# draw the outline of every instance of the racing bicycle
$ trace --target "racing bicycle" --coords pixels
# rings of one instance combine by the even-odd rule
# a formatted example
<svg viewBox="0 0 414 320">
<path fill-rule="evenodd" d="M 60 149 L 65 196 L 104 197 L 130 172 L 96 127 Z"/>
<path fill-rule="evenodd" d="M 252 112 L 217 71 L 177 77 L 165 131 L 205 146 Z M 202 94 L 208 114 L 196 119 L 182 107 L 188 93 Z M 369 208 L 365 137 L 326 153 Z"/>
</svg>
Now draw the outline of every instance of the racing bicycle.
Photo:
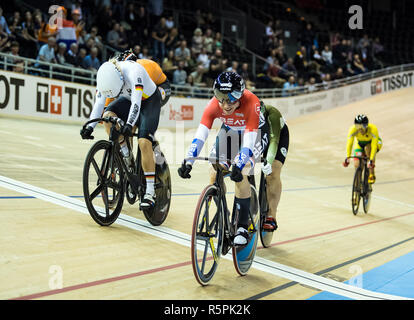
<svg viewBox="0 0 414 320">
<path fill-rule="evenodd" d="M 124 158 L 120 148 L 119 140 L 120 132 L 117 128 L 122 127 L 125 123 L 118 117 L 106 117 L 93 119 L 84 124 L 84 129 L 89 123 L 100 122 L 111 123 L 109 140 L 99 140 L 91 147 L 85 159 L 83 171 L 83 190 L 85 202 L 89 212 L 94 221 L 102 226 L 108 226 L 115 222 L 123 208 L 124 196 L 132 206 L 137 200 L 141 201 L 145 194 L 146 182 L 141 163 L 141 152 L 138 146 L 136 158 L 133 154 L 133 149 L 129 138 L 125 139 L 129 150 L 132 155 L 129 163 Z M 155 156 L 156 170 L 155 185 L 156 201 L 153 207 L 143 210 L 144 216 L 153 226 L 161 225 L 165 220 L 169 211 L 171 199 L 171 180 L 169 167 L 157 141 L 153 140 L 153 149 Z M 135 132 L 134 136 L 139 136 Z"/>
<path fill-rule="evenodd" d="M 234 266 L 239 275 L 246 275 L 252 264 L 255 256 L 257 246 L 259 225 L 258 203 L 255 185 L 254 176 L 249 176 L 251 192 L 248 234 L 249 235 L 247 244 L 243 246 L 234 246 L 233 242 L 237 229 L 237 222 L 239 213 L 235 205 L 231 215 L 228 209 L 225 192 L 224 177 L 229 175 L 230 172 L 222 167 L 218 162 L 219 158 L 211 158 L 195 157 L 190 159 L 199 160 L 210 161 L 216 172 L 216 176 L 214 184 L 208 185 L 202 192 L 198 200 L 193 221 L 191 243 L 191 253 L 193 272 L 196 279 L 202 286 L 207 285 L 213 277 L 218 266 L 221 255 L 226 255 L 231 249 Z"/>
</svg>

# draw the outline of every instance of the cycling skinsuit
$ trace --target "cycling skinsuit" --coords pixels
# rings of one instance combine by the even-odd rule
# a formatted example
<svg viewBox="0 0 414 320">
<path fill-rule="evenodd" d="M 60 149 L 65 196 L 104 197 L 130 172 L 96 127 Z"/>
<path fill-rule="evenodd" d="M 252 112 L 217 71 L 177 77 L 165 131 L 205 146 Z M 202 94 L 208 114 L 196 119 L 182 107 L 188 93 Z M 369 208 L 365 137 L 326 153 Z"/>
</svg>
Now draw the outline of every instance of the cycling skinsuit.
<svg viewBox="0 0 414 320">
<path fill-rule="evenodd" d="M 160 108 L 161 94 L 156 85 L 144 67 L 140 64 L 133 61 L 122 61 L 117 63 L 119 66 L 124 79 L 124 84 L 118 97 L 108 105 L 106 110 L 114 112 L 121 119 L 132 126 L 136 125 L 139 129 L 139 138 L 145 138 L 152 140 L 154 134 L 158 127 L 160 112 Z M 99 118 L 102 115 L 105 105 L 106 98 L 97 90 L 95 103 L 89 119 Z M 93 128 L 96 123 L 92 124 Z"/>
<path fill-rule="evenodd" d="M 348 133 L 348 137 L 346 149 L 347 149 L 347 157 L 351 156 L 354 140 L 356 137 L 359 148 L 355 148 L 355 152 L 362 152 L 367 144 L 371 144 L 371 149 L 370 160 L 374 160 L 377 152 L 379 152 L 382 147 L 382 140 L 379 136 L 377 127 L 373 124 L 369 122 L 365 135 L 358 131 L 355 125 L 351 126 Z"/>
<path fill-rule="evenodd" d="M 236 156 L 236 164 L 241 170 L 253 155 L 253 150 L 258 138 L 260 139 L 260 135 L 258 135 L 260 108 L 260 102 L 256 95 L 245 89 L 243 95 L 239 101 L 240 105 L 231 115 L 225 115 L 217 100 L 214 96 L 209 102 L 203 113 L 201 121 L 186 157 L 197 157 L 200 153 L 215 119 L 220 119 L 223 124 L 216 139 L 216 143 L 212 151 L 211 156 L 218 156 L 222 159 L 232 159 Z M 232 141 L 228 144 L 229 139 Z"/>
<path fill-rule="evenodd" d="M 278 109 L 272 106 L 262 104 L 261 113 L 264 117 L 265 123 L 260 126 L 261 131 L 262 135 L 261 145 L 263 152 L 265 158 L 268 163 L 272 164 L 276 160 L 277 160 L 284 164 L 288 151 L 289 145 L 289 132 L 288 127 L 282 115 Z"/>
</svg>

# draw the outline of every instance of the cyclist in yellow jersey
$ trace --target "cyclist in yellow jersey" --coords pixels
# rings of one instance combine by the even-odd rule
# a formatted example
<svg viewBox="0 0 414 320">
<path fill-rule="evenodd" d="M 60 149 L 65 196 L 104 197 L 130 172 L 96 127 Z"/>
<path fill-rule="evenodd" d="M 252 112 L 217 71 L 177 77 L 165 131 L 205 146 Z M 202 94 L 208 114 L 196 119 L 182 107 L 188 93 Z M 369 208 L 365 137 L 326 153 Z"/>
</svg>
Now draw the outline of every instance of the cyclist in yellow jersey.
<svg viewBox="0 0 414 320">
<path fill-rule="evenodd" d="M 370 174 L 368 179 L 368 183 L 373 184 L 376 178 L 374 169 L 375 167 L 375 161 L 376 153 L 379 152 L 382 147 L 382 140 L 379 136 L 378 129 L 374 124 L 370 123 L 367 116 L 360 114 L 362 115 L 357 115 L 354 121 L 354 125 L 351 126 L 348 133 L 348 137 L 346 150 L 347 152 L 347 157 L 343 164 L 346 168 L 349 164 L 348 156 L 350 158 L 355 137 L 357 141 L 357 146 L 355 149 L 355 155 L 361 155 L 364 153 L 369 157 L 369 161 L 368 166 Z M 355 158 L 355 167 L 359 167 L 359 160 Z"/>
</svg>

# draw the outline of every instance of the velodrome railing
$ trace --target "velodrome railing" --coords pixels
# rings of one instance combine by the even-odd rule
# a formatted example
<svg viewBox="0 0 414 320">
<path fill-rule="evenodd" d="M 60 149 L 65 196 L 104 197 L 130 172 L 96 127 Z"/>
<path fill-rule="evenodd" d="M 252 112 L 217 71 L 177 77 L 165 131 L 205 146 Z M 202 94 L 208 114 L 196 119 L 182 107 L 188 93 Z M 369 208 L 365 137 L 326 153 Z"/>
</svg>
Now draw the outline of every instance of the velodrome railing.
<svg viewBox="0 0 414 320">
<path fill-rule="evenodd" d="M 20 68 L 19 72 L 56 79 L 92 85 L 96 85 L 96 71 L 88 70 L 71 66 L 49 63 L 28 58 L 18 57 L 8 54 L 0 53 L 0 69 L 12 71 L 16 68 Z M 280 88 L 256 88 L 250 89 L 261 98 L 272 98 L 302 95 L 307 93 L 321 91 L 339 87 L 363 81 L 396 73 L 414 70 L 414 63 L 388 67 L 381 69 L 371 71 L 353 76 L 331 81 L 324 83 L 318 83 L 312 86 L 306 86 L 296 87 L 287 91 Z M 179 85 L 171 84 L 172 95 L 176 96 L 200 98 L 211 98 L 214 91 L 210 88 L 186 85 Z"/>
</svg>

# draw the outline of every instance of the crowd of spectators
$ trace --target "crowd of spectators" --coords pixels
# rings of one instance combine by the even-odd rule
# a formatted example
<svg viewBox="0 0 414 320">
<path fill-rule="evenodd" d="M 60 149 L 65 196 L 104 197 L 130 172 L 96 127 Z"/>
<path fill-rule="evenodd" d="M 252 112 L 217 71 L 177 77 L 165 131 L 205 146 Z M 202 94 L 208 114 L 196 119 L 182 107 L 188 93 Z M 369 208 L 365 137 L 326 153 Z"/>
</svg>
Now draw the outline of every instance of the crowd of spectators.
<svg viewBox="0 0 414 320">
<path fill-rule="evenodd" d="M 298 48 L 294 56 L 287 56 L 284 41 L 284 33 L 279 20 L 270 20 L 266 27 L 264 38 L 264 51 L 267 58 L 262 73 L 257 76 L 264 87 L 277 87 L 283 89 L 283 96 L 290 96 L 292 89 L 304 86 L 307 92 L 315 91 L 319 88 L 329 88 L 331 81 L 361 74 L 376 69 L 382 68 L 385 50 L 378 37 L 371 39 L 366 34 L 360 39 L 347 38 L 338 33 L 331 34 L 329 39 L 321 43 L 311 23 L 306 23 L 298 36 Z"/>
<path fill-rule="evenodd" d="M 107 0 L 102 7 L 93 10 L 82 6 L 82 2 L 67 0 L 64 6 L 57 8 L 58 16 L 62 18 L 57 26 L 52 18 L 53 12 L 47 16 L 39 10 L 21 12 L 16 11 L 8 16 L 3 16 L 3 9 L 0 7 L 0 51 L 16 56 L 8 62 L 16 64 L 11 70 L 22 71 L 22 65 L 19 61 L 19 56 L 37 59 L 36 68 L 49 69 L 39 61 L 54 63 L 64 66 L 73 67 L 96 71 L 103 62 L 103 51 L 105 46 L 121 51 L 131 48 L 138 57 L 152 59 L 159 63 L 170 80 L 173 84 L 196 87 L 211 87 L 218 74 L 226 70 L 236 71 L 244 77 L 248 89 L 258 87 L 281 88 L 286 96 L 293 87 L 306 86 L 308 91 L 317 90 L 315 84 L 322 83 L 328 87 L 330 81 L 363 73 L 379 67 L 384 49 L 378 38 L 371 40 L 366 35 L 360 39 L 348 39 L 334 33 L 329 40 L 321 43 L 311 23 L 306 23 L 298 36 L 298 48 L 293 56 L 286 55 L 284 32 L 280 20 L 270 21 L 266 26 L 264 37 L 264 51 L 267 58 L 263 69 L 253 74 L 247 61 L 235 61 L 227 58 L 220 29 L 220 21 L 210 12 L 206 13 L 196 10 L 192 35 L 185 37 L 179 25 L 175 24 L 172 14 L 163 11 L 162 1 L 149 1 L 147 6 L 119 0 Z"/>
</svg>

